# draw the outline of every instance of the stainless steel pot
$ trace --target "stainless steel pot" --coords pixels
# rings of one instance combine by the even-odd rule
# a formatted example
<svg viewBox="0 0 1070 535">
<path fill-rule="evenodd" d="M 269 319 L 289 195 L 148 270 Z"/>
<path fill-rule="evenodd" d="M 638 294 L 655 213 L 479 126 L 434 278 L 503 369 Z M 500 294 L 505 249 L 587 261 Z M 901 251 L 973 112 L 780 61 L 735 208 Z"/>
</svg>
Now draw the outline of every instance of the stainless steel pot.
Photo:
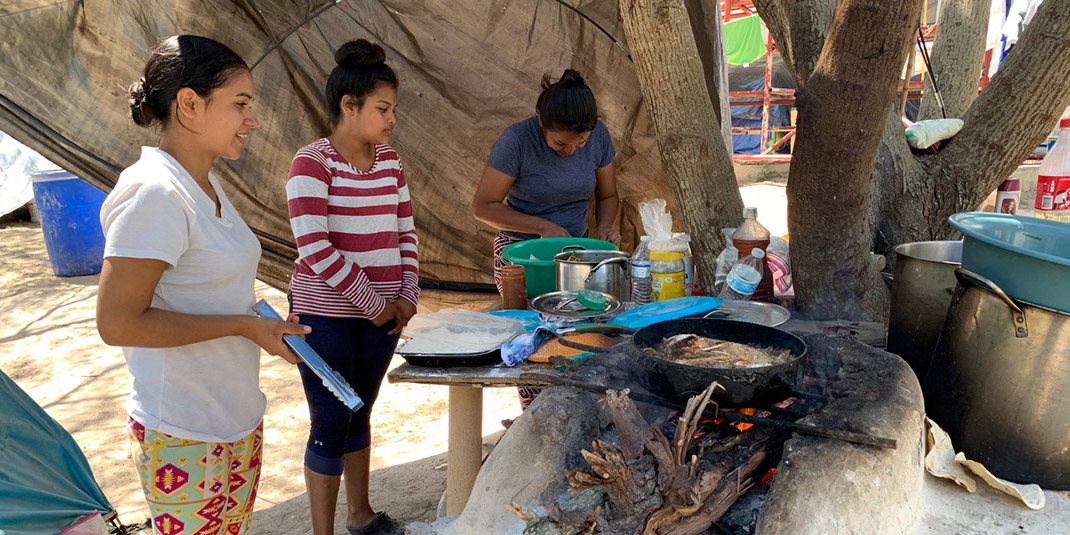
<svg viewBox="0 0 1070 535">
<path fill-rule="evenodd" d="M 912 367 L 920 382 L 923 382 L 957 283 L 954 272 L 961 262 L 963 241 L 928 241 L 903 244 L 894 248 L 896 255 L 886 347 L 889 352 L 899 355 Z"/>
<path fill-rule="evenodd" d="M 629 288 L 628 269 L 629 254 L 621 251 L 597 250 L 566 250 L 554 256 L 557 291 L 589 289 L 607 293 L 622 301 L 627 300 Z"/>
<path fill-rule="evenodd" d="M 959 282 L 924 385 L 926 408 L 929 415 L 947 431 L 956 447 L 969 458 L 983 463 L 995 475 L 1012 481 L 1038 484 L 1047 489 L 1070 490 L 1070 389 L 1070 314 L 1060 312 L 1012 300 L 995 284 L 980 276 L 960 268 L 956 272 Z"/>
</svg>

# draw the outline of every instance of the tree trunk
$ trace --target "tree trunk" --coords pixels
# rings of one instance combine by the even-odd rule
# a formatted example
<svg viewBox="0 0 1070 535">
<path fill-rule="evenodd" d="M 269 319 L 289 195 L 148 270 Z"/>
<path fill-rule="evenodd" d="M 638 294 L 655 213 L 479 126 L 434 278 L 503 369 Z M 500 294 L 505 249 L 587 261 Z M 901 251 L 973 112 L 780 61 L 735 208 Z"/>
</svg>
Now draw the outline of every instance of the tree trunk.
<svg viewBox="0 0 1070 535">
<path fill-rule="evenodd" d="M 991 2 L 987 0 L 944 0 L 938 22 L 936 38 L 932 48 L 932 66 L 947 118 L 962 118 L 978 95 L 980 71 L 982 67 Z M 933 78 L 927 75 L 918 119 L 937 119 L 943 117 L 933 87 Z"/>
<path fill-rule="evenodd" d="M 725 143 L 728 154 L 732 153 L 731 115 L 728 95 L 729 91 L 723 24 L 718 3 L 707 0 L 685 0 L 685 3 L 699 55 L 703 65 L 710 99 L 713 104 L 722 137 Z"/>
<path fill-rule="evenodd" d="M 792 237 L 792 259 L 797 301 L 804 314 L 814 319 L 881 319 L 887 312 L 887 290 L 878 272 L 871 267 L 869 211 L 872 172 L 881 135 L 874 125 L 884 125 L 894 100 L 894 86 L 907 53 L 922 1 L 886 2 L 878 0 L 840 0 L 829 33 L 813 72 L 796 93 L 799 113 L 798 135 L 788 182 L 789 226 Z"/>
<path fill-rule="evenodd" d="M 721 135 L 716 113 L 703 74 L 703 66 L 692 31 L 689 15 L 683 0 L 620 0 L 620 10 L 629 48 L 633 57 L 644 98 L 648 104 L 666 173 L 673 191 L 678 212 L 692 238 L 698 278 L 707 290 L 712 289 L 716 258 L 724 245 L 720 229 L 737 225 L 741 218 L 742 202 L 735 179 L 731 156 Z"/>
</svg>

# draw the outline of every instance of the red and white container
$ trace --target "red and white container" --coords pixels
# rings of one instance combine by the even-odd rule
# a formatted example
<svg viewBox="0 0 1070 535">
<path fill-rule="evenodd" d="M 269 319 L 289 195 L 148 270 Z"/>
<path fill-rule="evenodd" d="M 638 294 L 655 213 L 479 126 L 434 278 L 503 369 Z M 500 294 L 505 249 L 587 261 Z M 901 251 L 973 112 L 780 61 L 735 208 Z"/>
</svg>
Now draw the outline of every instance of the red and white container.
<svg viewBox="0 0 1070 535">
<path fill-rule="evenodd" d="M 1034 205 L 1034 216 L 1046 219 L 1070 222 L 1070 118 L 1060 119 L 1059 128 L 1059 136 L 1055 144 L 1042 161 L 1039 171 L 1036 197 Z"/>
<path fill-rule="evenodd" d="M 1021 190 L 1020 179 L 1012 177 L 1005 180 L 997 189 L 994 211 L 998 213 L 1011 214 L 1016 214 L 1020 201 Z"/>
</svg>

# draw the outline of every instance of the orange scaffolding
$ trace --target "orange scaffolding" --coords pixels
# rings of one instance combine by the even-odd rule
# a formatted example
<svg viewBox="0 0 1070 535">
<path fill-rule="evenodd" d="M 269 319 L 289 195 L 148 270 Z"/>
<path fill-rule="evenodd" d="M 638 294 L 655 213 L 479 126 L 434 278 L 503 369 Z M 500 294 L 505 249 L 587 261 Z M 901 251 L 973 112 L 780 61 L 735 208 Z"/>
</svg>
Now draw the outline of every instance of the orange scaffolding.
<svg viewBox="0 0 1070 535">
<path fill-rule="evenodd" d="M 774 152 L 791 141 L 795 134 L 795 126 L 770 127 L 770 107 L 778 105 L 795 106 L 795 89 L 772 87 L 772 74 L 773 54 L 778 51 L 771 34 L 767 32 L 763 91 L 729 91 L 729 106 L 750 106 L 762 104 L 762 119 L 760 128 L 748 127 L 731 127 L 732 134 L 760 134 L 760 146 L 765 148 L 758 154 L 733 154 L 733 161 L 738 164 L 762 164 L 784 162 L 790 162 L 791 154 L 778 154 Z M 898 113 L 903 114 L 907 100 L 921 98 L 924 85 L 924 71 L 920 80 L 914 81 L 909 78 L 913 69 L 914 53 L 908 57 L 907 80 L 901 80 L 897 88 Z M 722 21 L 726 22 L 758 14 L 751 0 L 721 0 Z M 922 34 L 925 41 L 932 41 L 936 29 L 935 25 L 922 24 Z M 776 132 L 785 132 L 783 136 L 774 143 L 769 144 L 769 135 Z"/>
</svg>

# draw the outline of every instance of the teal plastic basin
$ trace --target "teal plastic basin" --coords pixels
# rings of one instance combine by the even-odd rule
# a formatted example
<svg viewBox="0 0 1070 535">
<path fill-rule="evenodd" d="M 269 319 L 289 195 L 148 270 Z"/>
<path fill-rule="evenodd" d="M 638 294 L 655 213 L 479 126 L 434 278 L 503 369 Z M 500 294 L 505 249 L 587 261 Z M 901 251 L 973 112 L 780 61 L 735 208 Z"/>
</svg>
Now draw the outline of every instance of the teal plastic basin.
<svg viewBox="0 0 1070 535">
<path fill-rule="evenodd" d="M 1014 299 L 1063 312 L 1070 312 L 1070 224 L 1016 215 L 972 212 L 955 214 L 948 218 L 949 224 L 965 236 L 962 255 L 962 267 L 988 278 Z"/>
<path fill-rule="evenodd" d="M 543 238 L 521 241 L 506 246 L 502 251 L 502 257 L 506 262 L 523 266 L 525 273 L 527 297 L 531 298 L 543 294 L 556 291 L 555 267 L 553 257 L 569 246 L 578 246 L 583 249 L 596 250 L 618 250 L 612 242 L 587 238 L 570 238 Z"/>
</svg>

